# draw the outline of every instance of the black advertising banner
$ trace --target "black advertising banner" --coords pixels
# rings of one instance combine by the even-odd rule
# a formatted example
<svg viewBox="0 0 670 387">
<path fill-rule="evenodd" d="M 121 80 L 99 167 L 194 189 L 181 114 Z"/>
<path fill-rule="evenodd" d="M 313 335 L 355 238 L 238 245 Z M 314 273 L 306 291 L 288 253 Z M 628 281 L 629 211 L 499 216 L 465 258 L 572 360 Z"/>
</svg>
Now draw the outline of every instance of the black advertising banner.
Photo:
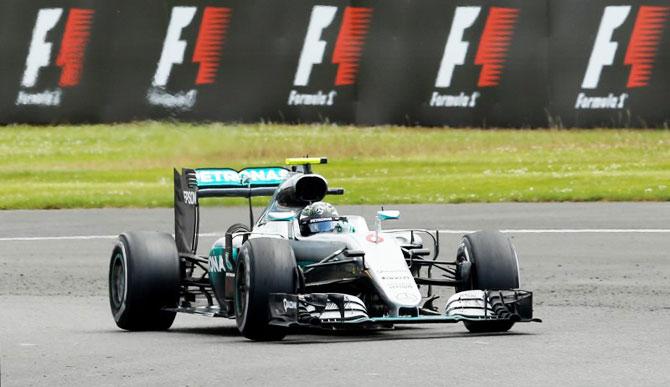
<svg viewBox="0 0 670 387">
<path fill-rule="evenodd" d="M 350 123 L 355 122 L 355 113 L 360 62 L 367 43 L 369 31 L 375 12 L 369 1 L 293 1 L 287 3 L 294 11 L 292 23 L 297 27 L 291 34 L 298 44 L 285 51 L 288 56 L 282 67 L 281 82 L 275 84 L 283 99 L 278 115 L 270 119 L 295 122 L 306 121 L 327 121 Z"/>
<path fill-rule="evenodd" d="M 110 41 L 110 50 L 113 54 L 112 95 L 104 111 L 104 121 L 171 118 L 186 120 L 221 120 L 220 112 L 227 110 L 221 101 L 226 90 L 224 76 L 228 58 L 229 33 L 233 23 L 234 11 L 230 1 L 186 1 L 164 1 L 118 2 L 115 20 L 114 39 Z"/>
<path fill-rule="evenodd" d="M 294 1 L 284 4 L 266 0 L 251 2 L 227 0 L 221 1 L 156 1 L 155 6 L 139 7 L 130 2 L 121 4 L 116 24 L 117 38 L 112 44 L 116 67 L 112 91 L 116 94 L 105 108 L 105 120 L 160 119 L 166 117 L 187 120 L 255 121 L 262 120 L 297 122 L 327 120 L 346 123 L 354 121 L 355 72 L 360 51 L 351 53 L 349 49 L 359 36 L 358 28 L 365 28 L 370 18 L 365 7 L 351 7 L 345 1 L 324 1 L 316 5 L 310 1 Z"/>
<path fill-rule="evenodd" d="M 15 122 L 47 123 L 52 122 L 98 122 L 102 119 L 100 107 L 104 105 L 107 92 L 105 83 L 100 81 L 106 76 L 108 59 L 106 53 L 107 35 L 111 29 L 108 2 L 102 1 L 70 1 L 58 2 L 45 0 L 35 1 L 5 0 L 0 5 L 0 86 L 0 122 L 8 123 Z"/>
<path fill-rule="evenodd" d="M 361 122 L 375 124 L 388 123 L 464 126 L 540 126 L 546 124 L 545 108 L 548 102 L 546 83 L 546 2 L 529 0 L 505 1 L 426 1 L 385 2 L 386 10 L 380 10 L 379 25 L 373 26 L 369 54 L 364 61 L 360 83 L 361 97 L 358 114 Z"/>
<path fill-rule="evenodd" d="M 619 2 L 611 0 L 565 0 L 551 2 L 550 16 L 551 36 L 549 49 L 552 93 L 549 111 L 553 122 L 566 126 L 607 126 L 661 127 L 670 121 L 670 2 L 666 0 L 652 0 Z"/>
<path fill-rule="evenodd" d="M 0 7 L 0 123 L 48 123 L 111 122 L 148 119 L 243 122 L 322 122 L 486 127 L 605 126 L 660 127 L 670 123 L 670 2 L 666 0 L 637 0 L 624 3 L 606 0 L 300 0 L 281 2 L 274 0 L 37 0 L 33 1 L 5 0 Z"/>
</svg>

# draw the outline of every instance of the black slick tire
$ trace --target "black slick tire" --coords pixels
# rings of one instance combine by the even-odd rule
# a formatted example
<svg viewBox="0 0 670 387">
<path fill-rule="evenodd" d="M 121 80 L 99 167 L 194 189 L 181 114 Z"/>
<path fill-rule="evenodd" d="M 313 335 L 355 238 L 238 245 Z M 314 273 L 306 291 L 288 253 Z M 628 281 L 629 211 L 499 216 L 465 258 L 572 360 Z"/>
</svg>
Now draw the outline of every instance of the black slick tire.
<svg viewBox="0 0 670 387">
<path fill-rule="evenodd" d="M 111 255 L 109 271 L 109 298 L 112 315 L 118 327 L 130 331 L 155 330 L 167 330 L 172 324 L 177 313 L 163 310 L 167 307 L 176 307 L 178 302 L 180 277 L 179 258 L 174 239 L 169 234 L 154 232 L 128 232 L 120 235 Z"/>
<path fill-rule="evenodd" d="M 296 277 L 296 263 L 293 251 L 286 240 L 275 238 L 253 238 L 244 243 L 239 252 L 236 273 L 235 311 L 237 326 L 241 334 L 246 338 L 257 341 L 270 341 L 283 339 L 287 332 L 285 328 L 270 325 L 269 300 L 270 293 L 295 293 L 297 284 Z"/>
<path fill-rule="evenodd" d="M 250 230 L 248 226 L 244 224 L 240 223 L 236 223 L 232 225 L 227 229 L 226 233 L 232 233 L 245 232 L 249 232 Z"/>
<path fill-rule="evenodd" d="M 457 292 L 469 290 L 515 289 L 519 287 L 519 271 L 518 262 L 515 250 L 509 238 L 500 232 L 485 230 L 465 235 L 457 255 L 457 262 L 469 262 L 471 266 L 468 283 L 457 288 Z M 506 332 L 514 325 L 514 321 L 464 321 L 464 326 L 472 333 L 490 332 Z"/>
</svg>

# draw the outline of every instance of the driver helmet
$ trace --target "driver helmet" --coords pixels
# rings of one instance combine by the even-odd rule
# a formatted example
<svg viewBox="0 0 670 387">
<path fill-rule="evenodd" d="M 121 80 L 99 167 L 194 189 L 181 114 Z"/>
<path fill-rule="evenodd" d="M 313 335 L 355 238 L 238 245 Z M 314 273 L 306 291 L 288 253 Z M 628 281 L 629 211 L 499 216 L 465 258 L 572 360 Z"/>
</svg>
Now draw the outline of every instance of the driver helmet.
<svg viewBox="0 0 670 387">
<path fill-rule="evenodd" d="M 333 232 L 336 228 L 340 219 L 337 210 L 330 204 L 326 202 L 316 202 L 305 207 L 301 212 L 299 218 L 300 231 L 303 236 L 326 232 Z"/>
</svg>

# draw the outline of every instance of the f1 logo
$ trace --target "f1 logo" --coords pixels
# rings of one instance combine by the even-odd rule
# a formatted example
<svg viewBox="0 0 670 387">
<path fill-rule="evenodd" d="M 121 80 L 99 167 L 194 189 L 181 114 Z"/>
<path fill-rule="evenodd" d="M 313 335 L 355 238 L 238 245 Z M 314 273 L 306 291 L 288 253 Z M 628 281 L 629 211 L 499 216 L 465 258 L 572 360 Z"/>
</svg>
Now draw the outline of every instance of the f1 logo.
<svg viewBox="0 0 670 387">
<path fill-rule="evenodd" d="M 192 62 L 200 64 L 195 83 L 197 85 L 210 84 L 214 82 L 222 54 L 223 44 L 231 13 L 230 8 L 218 7 L 205 7 L 196 42 Z M 174 64 L 183 64 L 187 42 L 181 38 L 183 29 L 191 25 L 198 7 L 179 7 L 172 8 L 171 16 L 157 68 L 152 81 L 152 86 L 163 87 L 167 84 Z"/>
<path fill-rule="evenodd" d="M 478 87 L 493 87 L 499 84 L 519 12 L 518 8 L 491 7 L 479 43 L 474 64 L 482 66 L 478 82 Z M 464 65 L 470 43 L 463 39 L 464 32 L 472 26 L 478 18 L 481 12 L 481 6 L 465 6 L 456 8 L 435 83 L 435 87 L 442 88 L 447 88 L 451 86 L 454 72 L 457 66 Z"/>
<path fill-rule="evenodd" d="M 83 72 L 85 53 L 90 37 L 93 18 L 95 11 L 91 9 L 73 8 L 69 10 L 66 21 L 59 51 L 56 57 L 56 65 L 61 68 L 61 72 L 58 84 L 59 87 L 73 87 L 79 84 Z M 51 66 L 53 43 L 46 40 L 48 33 L 56 27 L 64 12 L 63 8 L 47 8 L 39 9 L 33 31 L 21 83 L 22 88 L 33 88 L 37 83 L 41 69 Z M 16 101 L 16 105 L 43 105 L 52 106 L 60 104 L 61 90 L 57 89 L 34 93 L 20 90 Z"/>
<path fill-rule="evenodd" d="M 338 65 L 335 86 L 351 85 L 355 83 L 362 51 L 372 14 L 372 9 L 365 7 L 345 7 L 343 19 L 333 52 L 332 63 Z M 293 82 L 293 86 L 308 86 L 313 66 L 323 63 L 327 42 L 321 39 L 323 30 L 330 26 L 334 20 L 338 10 L 336 6 L 324 6 L 318 5 L 313 7 L 298 65 Z"/>
<path fill-rule="evenodd" d="M 84 53 L 89 40 L 94 10 L 89 9 L 71 8 L 67 19 L 59 53 L 56 60 L 56 65 L 62 68 L 59 86 L 64 87 L 76 86 L 80 80 L 83 67 Z M 21 83 L 22 87 L 32 87 L 36 84 L 40 69 L 50 65 L 53 43 L 46 41 L 47 33 L 55 27 L 64 12 L 62 8 L 39 9 L 33 32 L 24 72 Z"/>
<path fill-rule="evenodd" d="M 149 89 L 147 93 L 147 99 L 150 104 L 172 109 L 189 110 L 195 105 L 198 91 L 196 88 L 172 92 L 166 90 L 174 65 L 183 64 L 188 44 L 182 37 L 184 29 L 191 25 L 198 10 L 196 6 L 178 6 L 173 8 L 171 14 L 160 57 Z M 198 86 L 203 85 L 214 84 L 222 56 L 224 43 L 232 12 L 230 8 L 209 6 L 204 8 L 201 22 L 198 31 L 192 58 L 193 63 L 199 64 L 194 84 Z"/>
<path fill-rule="evenodd" d="M 655 57 L 663 30 L 670 14 L 670 6 L 641 6 L 634 24 L 633 31 L 625 55 L 624 64 L 632 66 L 630 72 L 627 83 L 627 88 L 643 87 L 648 85 L 652 73 Z M 622 26 L 630 14 L 632 6 L 607 6 L 604 11 L 582 84 L 582 89 L 594 89 L 598 87 L 603 67 L 613 65 L 619 43 L 611 40 L 615 30 Z"/>
</svg>

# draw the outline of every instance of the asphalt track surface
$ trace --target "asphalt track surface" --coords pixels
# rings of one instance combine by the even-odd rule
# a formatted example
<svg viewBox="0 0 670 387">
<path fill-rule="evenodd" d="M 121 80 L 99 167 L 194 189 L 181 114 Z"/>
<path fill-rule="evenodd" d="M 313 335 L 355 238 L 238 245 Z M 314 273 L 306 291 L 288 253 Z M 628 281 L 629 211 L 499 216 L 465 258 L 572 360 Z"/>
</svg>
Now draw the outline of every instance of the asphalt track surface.
<svg viewBox="0 0 670 387">
<path fill-rule="evenodd" d="M 131 333 L 118 330 L 111 317 L 107 297 L 107 266 L 114 235 L 126 230 L 172 230 L 171 210 L 0 211 L 0 379 L 2 386 L 29 385 L 401 385 L 670 385 L 670 203 L 525 204 L 400 206 L 402 220 L 394 225 L 444 229 L 442 255 L 452 258 L 462 231 L 489 228 L 507 229 L 519 252 L 523 288 L 534 291 L 535 313 L 544 323 L 518 324 L 507 334 L 468 334 L 461 324 L 411 326 L 364 334 L 303 332 L 274 343 L 253 343 L 239 336 L 233 321 L 179 314 L 171 331 Z M 228 224 L 247 219 L 244 209 L 204 208 L 202 232 L 212 235 L 225 229 Z M 339 212 L 373 217 L 375 207 L 348 207 Z M 206 249 L 214 237 L 203 237 L 201 244 Z"/>
</svg>

